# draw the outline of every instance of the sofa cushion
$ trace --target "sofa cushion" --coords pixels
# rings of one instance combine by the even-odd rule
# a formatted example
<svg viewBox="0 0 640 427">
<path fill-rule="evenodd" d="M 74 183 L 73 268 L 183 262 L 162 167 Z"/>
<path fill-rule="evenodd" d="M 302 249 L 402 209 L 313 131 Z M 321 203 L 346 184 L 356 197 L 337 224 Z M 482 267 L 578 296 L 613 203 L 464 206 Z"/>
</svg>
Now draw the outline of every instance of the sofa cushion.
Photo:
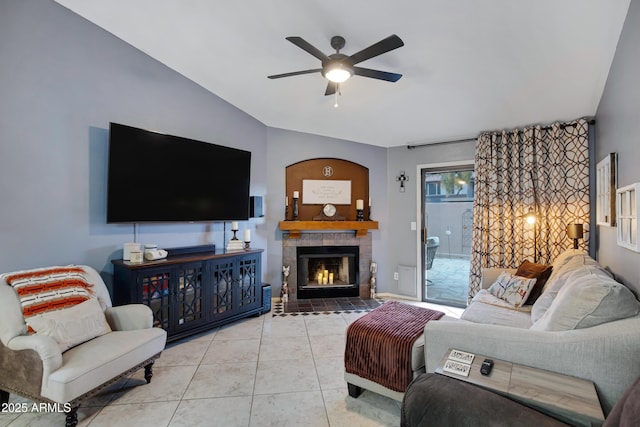
<svg viewBox="0 0 640 427">
<path fill-rule="evenodd" d="M 473 384 L 435 373 L 427 373 L 416 377 L 407 390 L 404 396 L 401 407 L 401 427 L 456 426 L 492 427 L 499 426 L 526 426 L 547 427 L 566 426 L 568 425 L 551 417 L 492 391 L 484 389 Z"/>
<path fill-rule="evenodd" d="M 570 274 L 580 267 L 589 266 L 593 266 L 597 267 L 599 266 L 595 260 L 588 255 L 585 251 L 578 249 L 569 249 L 558 256 L 554 261 L 552 265 L 552 272 L 543 290 L 544 293 L 549 287 L 553 286 L 554 282 L 565 275 Z"/>
<path fill-rule="evenodd" d="M 585 328 L 637 315 L 640 311 L 640 304 L 629 289 L 609 277 L 599 268 L 589 267 L 584 269 L 587 274 L 583 275 L 572 275 L 560 290 L 547 311 L 531 326 L 531 330 L 548 331 L 558 331 Z"/>
<path fill-rule="evenodd" d="M 62 366 L 51 374 L 44 383 L 41 394 L 55 402 L 68 402 L 123 373 L 162 351 L 166 341 L 166 331 L 160 328 L 151 328 L 142 330 L 126 331 L 114 331 L 96 338 L 70 349 L 62 355 L 63 359 Z"/>
<path fill-rule="evenodd" d="M 56 341 L 62 352 L 76 345 L 105 334 L 112 331 L 107 322 L 103 311 L 97 298 L 93 298 L 72 307 L 29 317 L 26 323 L 38 334 L 51 336 Z"/>
<path fill-rule="evenodd" d="M 577 257 L 582 258 L 589 255 L 583 250 L 579 249 L 570 249 L 563 252 L 555 258 L 552 264 L 553 270 L 550 279 L 562 270 L 564 267 L 572 258 Z"/>
<path fill-rule="evenodd" d="M 488 290 L 491 294 L 505 301 L 515 308 L 522 306 L 527 299 L 536 282 L 536 278 L 527 278 L 514 275 L 505 271 L 506 272 L 501 273 L 497 280 L 492 284 Z"/>
<path fill-rule="evenodd" d="M 515 308 L 505 301 L 492 295 L 488 290 L 484 289 L 476 294 L 469 305 L 462 314 L 460 319 L 472 322 L 505 326 L 528 329 L 531 325 L 531 306 L 526 305 L 519 308 Z"/>
<path fill-rule="evenodd" d="M 541 294 L 543 288 L 552 272 L 553 266 L 535 263 L 526 260 L 521 263 L 516 272 L 515 275 L 528 278 L 535 278 L 536 282 L 525 303 L 529 305 L 533 304 Z"/>
<path fill-rule="evenodd" d="M 583 251 L 569 258 L 556 270 L 556 264 L 554 261 L 554 268 L 552 273 L 544 288 L 543 292 L 533 305 L 532 310 L 532 323 L 537 322 L 549 308 L 558 293 L 568 281 L 590 274 L 589 268 L 600 270 L 605 274 L 608 274 L 589 257 Z"/>
</svg>

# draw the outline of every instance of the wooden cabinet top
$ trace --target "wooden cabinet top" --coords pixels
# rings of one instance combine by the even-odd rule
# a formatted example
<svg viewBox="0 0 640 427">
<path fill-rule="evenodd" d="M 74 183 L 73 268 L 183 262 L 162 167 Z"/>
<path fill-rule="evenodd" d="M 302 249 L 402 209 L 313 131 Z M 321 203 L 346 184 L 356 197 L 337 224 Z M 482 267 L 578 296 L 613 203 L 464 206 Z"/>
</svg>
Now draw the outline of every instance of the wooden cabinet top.
<svg viewBox="0 0 640 427">
<path fill-rule="evenodd" d="M 170 256 L 164 259 L 149 261 L 146 260 L 141 263 L 134 263 L 120 259 L 116 259 L 111 261 L 114 265 L 126 268 L 131 270 L 165 265 L 169 265 L 188 262 L 193 262 L 241 256 L 249 254 L 258 254 L 263 252 L 263 249 L 250 249 L 246 250 L 229 251 L 213 252 L 203 252 L 199 253 Z"/>
</svg>

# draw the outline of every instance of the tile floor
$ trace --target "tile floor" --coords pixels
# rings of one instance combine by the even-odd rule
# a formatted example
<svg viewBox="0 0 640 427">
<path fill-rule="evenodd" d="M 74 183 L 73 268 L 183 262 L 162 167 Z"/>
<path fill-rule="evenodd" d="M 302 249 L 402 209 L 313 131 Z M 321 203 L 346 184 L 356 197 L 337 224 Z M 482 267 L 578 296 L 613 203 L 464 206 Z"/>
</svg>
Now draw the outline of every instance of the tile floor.
<svg viewBox="0 0 640 427">
<path fill-rule="evenodd" d="M 142 370 L 121 381 L 80 408 L 78 414 L 79 426 L 172 426 L 222 426 L 226 427 L 293 426 L 398 426 L 400 419 L 400 403 L 365 390 L 358 399 L 349 398 L 344 377 L 343 357 L 346 327 L 365 313 L 352 313 L 276 317 L 269 313 L 260 317 L 250 318 L 168 345 L 154 367 L 154 375 L 150 385 L 145 384 Z M 0 414 L 0 426 L 64 426 L 64 414 L 56 413 Z M 444 311 L 458 318 L 461 310 L 449 307 L 418 303 L 411 303 Z M 12 395 L 9 402 L 30 402 Z"/>
</svg>

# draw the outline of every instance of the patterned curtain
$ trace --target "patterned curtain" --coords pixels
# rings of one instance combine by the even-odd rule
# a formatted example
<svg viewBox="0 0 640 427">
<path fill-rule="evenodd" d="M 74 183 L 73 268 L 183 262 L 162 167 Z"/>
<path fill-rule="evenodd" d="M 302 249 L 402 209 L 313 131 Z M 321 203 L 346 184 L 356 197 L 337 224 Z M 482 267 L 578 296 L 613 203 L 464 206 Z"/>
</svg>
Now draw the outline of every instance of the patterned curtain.
<svg viewBox="0 0 640 427">
<path fill-rule="evenodd" d="M 482 268 L 491 267 L 516 268 L 525 259 L 545 264 L 549 263 L 564 250 L 573 247 L 573 241 L 567 237 L 566 226 L 570 223 L 584 223 L 584 230 L 589 230 L 589 177 L 588 122 L 584 118 L 573 122 L 555 123 L 550 126 L 537 126 L 511 131 L 487 132 L 481 134 L 476 143 L 474 213 L 469 295 L 469 301 L 480 289 Z M 534 226 L 527 223 L 524 217 L 531 209 L 538 214 L 538 220 Z M 585 238 L 579 242 L 581 248 L 588 250 L 589 236 L 585 233 Z"/>
</svg>

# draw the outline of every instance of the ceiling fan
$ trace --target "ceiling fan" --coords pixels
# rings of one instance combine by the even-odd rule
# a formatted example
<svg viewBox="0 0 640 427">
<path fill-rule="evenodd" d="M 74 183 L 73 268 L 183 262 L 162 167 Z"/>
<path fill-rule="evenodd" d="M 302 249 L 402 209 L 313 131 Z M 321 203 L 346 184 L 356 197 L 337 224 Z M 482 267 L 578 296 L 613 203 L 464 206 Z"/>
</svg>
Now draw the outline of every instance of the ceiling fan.
<svg viewBox="0 0 640 427">
<path fill-rule="evenodd" d="M 372 78 L 392 82 L 396 82 L 401 78 L 402 74 L 393 73 L 354 66 L 357 64 L 403 46 L 404 42 L 396 35 L 392 35 L 350 56 L 340 53 L 341 49 L 345 46 L 345 39 L 339 35 L 331 38 L 331 45 L 337 52 L 327 56 L 302 38 L 294 36 L 285 39 L 317 58 L 321 60 L 322 68 L 312 69 L 268 76 L 271 79 L 275 79 L 319 72 L 329 81 L 324 95 L 332 95 L 339 91 L 339 84 L 345 81 L 354 75 Z"/>
</svg>

